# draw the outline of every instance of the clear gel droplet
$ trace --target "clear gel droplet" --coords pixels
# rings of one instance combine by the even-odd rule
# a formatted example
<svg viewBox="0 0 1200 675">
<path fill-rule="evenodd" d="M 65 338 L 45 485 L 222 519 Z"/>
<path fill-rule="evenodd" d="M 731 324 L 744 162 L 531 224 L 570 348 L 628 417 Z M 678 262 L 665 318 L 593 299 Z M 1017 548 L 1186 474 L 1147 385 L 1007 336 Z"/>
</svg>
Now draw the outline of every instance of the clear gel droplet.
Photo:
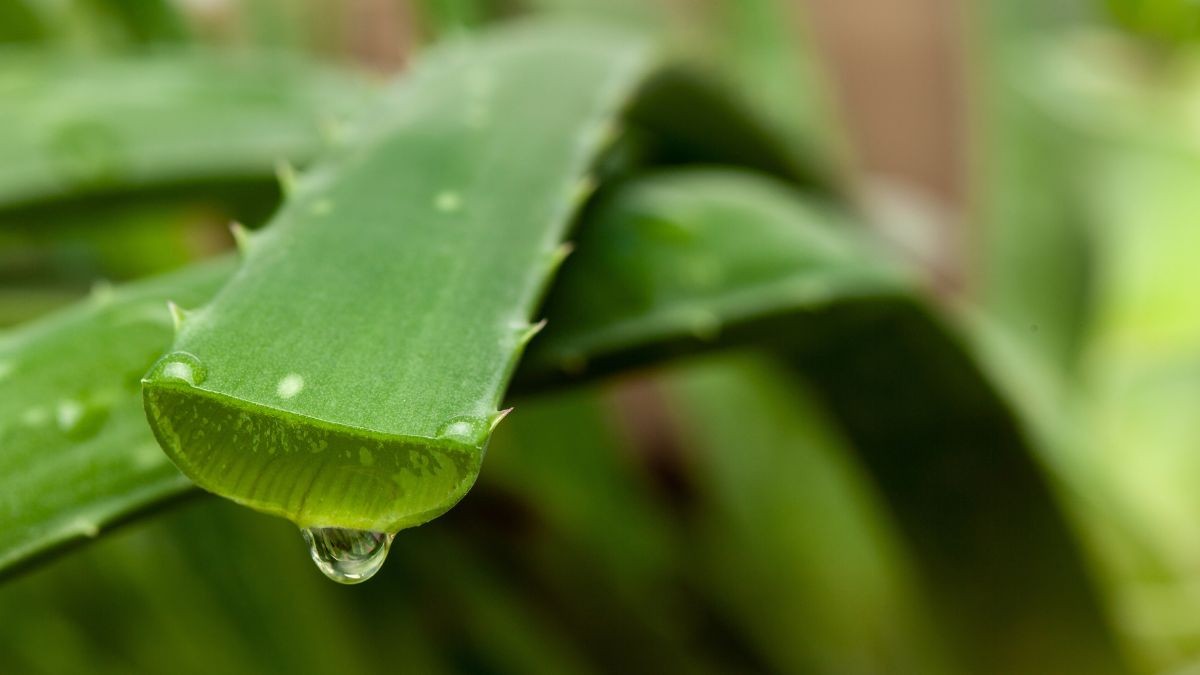
<svg viewBox="0 0 1200 675">
<path fill-rule="evenodd" d="M 197 357 L 186 352 L 174 352 L 164 356 L 153 366 L 148 377 L 152 379 L 181 381 L 193 386 L 197 386 L 205 381 L 207 374 L 206 368 Z"/>
<path fill-rule="evenodd" d="M 394 535 L 384 533 L 340 528 L 302 528 L 302 535 L 309 548 L 311 557 L 321 571 L 333 581 L 344 584 L 357 584 L 371 578 L 381 567 L 387 556 Z"/>
<path fill-rule="evenodd" d="M 469 445 L 475 445 L 486 439 L 489 431 L 489 424 L 488 419 L 471 416 L 460 416 L 449 420 L 438 429 L 437 434 L 438 439 L 452 440 Z"/>
</svg>

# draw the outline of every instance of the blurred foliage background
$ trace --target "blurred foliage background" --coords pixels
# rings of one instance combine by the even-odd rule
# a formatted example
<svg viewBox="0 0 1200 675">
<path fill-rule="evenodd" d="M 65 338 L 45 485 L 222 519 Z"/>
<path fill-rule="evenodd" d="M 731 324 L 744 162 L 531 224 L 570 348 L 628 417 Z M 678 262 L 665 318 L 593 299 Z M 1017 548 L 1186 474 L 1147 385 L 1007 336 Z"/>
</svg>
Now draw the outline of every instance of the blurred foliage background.
<svg viewBox="0 0 1200 675">
<path fill-rule="evenodd" d="M 279 153 L 303 162 L 325 129 L 319 112 L 352 109 L 371 83 L 402 70 L 424 46 L 500 19 L 530 12 L 592 13 L 662 33 L 676 50 L 726 78 L 800 144 L 819 190 L 852 206 L 896 252 L 920 265 L 931 294 L 977 329 L 975 350 L 1011 398 L 1081 540 L 1129 671 L 1151 673 L 1200 673 L 1200 287 L 1194 260 L 1200 242 L 1200 6 L 1186 0 L 822 0 L 763 2 L 717 0 L 3 0 L 0 17 L 0 326 L 16 325 L 84 296 L 100 279 L 115 283 L 175 268 L 230 248 L 229 220 L 261 225 L 280 198 L 270 174 Z M 292 526 L 201 496 L 8 579 L 0 587 L 0 671 L 8 673 L 640 672 L 955 673 L 954 646 L 930 616 L 940 580 L 916 572 L 908 545 L 844 434 L 810 383 L 762 354 L 749 352 L 698 359 L 531 401 L 496 433 L 480 485 L 448 516 L 397 538 L 389 563 L 375 581 L 358 588 L 335 587 L 316 572 Z M 180 58 L 205 50 L 273 53 L 267 71 L 238 70 L 263 119 L 230 130 L 201 65 L 185 80 L 129 82 L 123 63 Z M 139 176 L 119 147 L 76 111 L 125 116 L 128 92 L 161 90 L 174 92 L 147 106 L 160 114 L 127 120 L 163 157 L 205 162 L 199 178 L 181 186 L 160 174 Z M 23 129 L 54 122 L 62 155 L 30 152 Z M 230 155 L 221 142 L 237 134 L 262 140 L 261 153 Z M 200 148 L 170 146 L 183 126 L 205 142 Z M 329 70 L 328 81 L 289 79 L 296 70 Z M 81 58 L 92 70 L 64 72 Z"/>
</svg>

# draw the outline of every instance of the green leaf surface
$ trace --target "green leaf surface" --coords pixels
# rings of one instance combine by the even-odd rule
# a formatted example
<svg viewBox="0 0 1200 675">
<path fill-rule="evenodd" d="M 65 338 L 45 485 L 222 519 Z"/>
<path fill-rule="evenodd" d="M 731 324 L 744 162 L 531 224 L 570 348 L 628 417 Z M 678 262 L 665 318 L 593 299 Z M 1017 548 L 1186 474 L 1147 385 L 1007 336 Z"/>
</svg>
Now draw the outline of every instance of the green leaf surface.
<svg viewBox="0 0 1200 675">
<path fill-rule="evenodd" d="M 632 360 L 649 361 L 716 343 L 743 340 L 787 341 L 791 348 L 806 339 L 803 330 L 789 330 L 785 337 L 769 327 L 781 322 L 793 325 L 820 318 L 819 309 L 841 302 L 902 296 L 910 292 L 906 274 L 872 250 L 864 232 L 856 232 L 847 215 L 829 205 L 794 192 L 790 186 L 753 173 L 727 169 L 679 169 L 641 178 L 601 196 L 576 240 L 580 255 L 565 267 L 546 302 L 549 329 L 534 342 L 522 365 L 524 384 L 574 377 L 590 367 L 601 372 L 626 365 Z"/>
<path fill-rule="evenodd" d="M 0 157 L 0 209 L 54 200 L 181 184 L 256 179 L 271 175 L 279 161 L 307 162 L 325 145 L 322 135 L 365 101 L 368 89 L 355 77 L 291 58 L 246 53 L 220 55 L 199 51 L 161 50 L 138 56 L 88 56 L 12 48 L 0 52 Z"/>
<path fill-rule="evenodd" d="M 163 298 L 177 297 L 198 302 L 212 295 L 233 270 L 232 259 L 197 266 L 167 277 L 114 289 L 99 288 L 88 300 L 27 326 L 0 336 L 0 490 L 0 527 L 6 534 L 0 549 L 0 568 L 5 568 L 56 545 L 83 537 L 95 536 L 100 528 L 190 487 L 153 441 L 140 408 L 139 378 L 171 339 L 172 325 Z"/>
<path fill-rule="evenodd" d="M 305 175 L 271 225 L 245 243 L 243 266 L 210 303 L 183 316 L 175 344 L 143 381 L 147 414 L 158 439 L 174 462 L 201 487 L 253 508 L 289 518 L 303 527 L 332 527 L 389 533 L 433 519 L 458 501 L 473 483 L 519 353 L 539 327 L 530 322 L 545 285 L 561 258 L 561 241 L 580 198 L 580 186 L 622 106 L 631 98 L 647 67 L 646 49 L 626 35 L 579 27 L 529 25 L 435 51 L 367 121 L 347 150 Z M 553 105 L 545 105 L 540 94 L 549 86 L 557 93 Z"/>
</svg>

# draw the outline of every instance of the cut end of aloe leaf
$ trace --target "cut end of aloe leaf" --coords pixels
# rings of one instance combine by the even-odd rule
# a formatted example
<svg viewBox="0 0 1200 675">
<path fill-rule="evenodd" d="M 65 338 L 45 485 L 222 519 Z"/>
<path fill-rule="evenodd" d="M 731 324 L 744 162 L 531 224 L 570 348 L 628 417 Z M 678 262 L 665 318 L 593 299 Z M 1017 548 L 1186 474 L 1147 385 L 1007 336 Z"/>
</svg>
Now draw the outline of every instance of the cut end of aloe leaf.
<svg viewBox="0 0 1200 675">
<path fill-rule="evenodd" d="M 462 420 L 448 424 L 445 436 L 437 439 L 385 435 L 321 421 L 265 406 L 231 405 L 219 395 L 199 388 L 207 374 L 198 360 L 183 354 L 172 354 L 161 359 L 142 384 L 147 416 L 161 446 L 183 473 L 200 486 L 257 510 L 288 518 L 303 528 L 334 528 L 391 533 L 429 521 L 447 511 L 465 495 L 478 476 L 482 455 L 477 444 L 485 444 L 487 431 Z M 295 389 L 299 383 L 284 381 L 279 386 Z"/>
<path fill-rule="evenodd" d="M 603 149 L 604 136 L 633 99 L 650 66 L 647 46 L 634 36 L 589 27 L 534 23 L 507 28 L 431 51 L 416 69 L 358 122 L 356 138 L 296 179 L 286 167 L 280 171 L 289 196 L 267 228 L 251 236 L 239 269 L 209 302 L 189 313 L 178 312 L 174 344 L 142 382 L 148 419 L 169 458 L 200 487 L 249 507 L 289 519 L 302 528 L 390 534 L 435 518 L 460 500 L 475 481 L 506 390 L 524 348 L 545 324 L 534 320 L 573 216 L 581 207 L 577 195 Z"/>
</svg>

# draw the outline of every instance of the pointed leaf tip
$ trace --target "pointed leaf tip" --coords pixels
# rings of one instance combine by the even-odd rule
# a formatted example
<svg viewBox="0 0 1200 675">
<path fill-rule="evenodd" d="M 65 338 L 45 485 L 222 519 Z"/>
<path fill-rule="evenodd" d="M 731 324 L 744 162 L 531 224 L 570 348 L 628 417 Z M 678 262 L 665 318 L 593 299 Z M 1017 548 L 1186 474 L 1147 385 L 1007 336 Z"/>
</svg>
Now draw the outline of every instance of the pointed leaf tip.
<svg viewBox="0 0 1200 675">
<path fill-rule="evenodd" d="M 591 175 L 587 175 L 578 180 L 574 187 L 573 202 L 577 207 L 582 205 L 588 201 L 596 191 L 598 187 L 597 179 Z"/>
<path fill-rule="evenodd" d="M 286 198 L 290 197 L 294 194 L 298 178 L 297 173 L 293 165 L 286 160 L 280 160 L 276 162 L 276 176 L 279 183 L 282 194 Z"/>
<path fill-rule="evenodd" d="M 556 247 L 551 258 L 551 270 L 555 271 L 560 268 L 563 263 L 575 250 L 574 242 L 566 241 Z"/>
<path fill-rule="evenodd" d="M 547 319 L 543 318 L 543 319 L 524 328 L 519 338 L 518 344 L 525 347 L 534 337 L 544 329 L 547 324 Z"/>
<path fill-rule="evenodd" d="M 237 221 L 231 221 L 229 225 L 229 229 L 234 240 L 238 250 L 243 253 L 248 252 L 251 242 L 251 233 L 244 225 Z"/>
<path fill-rule="evenodd" d="M 187 317 L 187 312 L 173 301 L 167 300 L 167 306 L 169 311 L 176 331 L 177 332 L 181 329 Z"/>
<path fill-rule="evenodd" d="M 493 414 L 489 422 L 489 433 L 494 431 L 503 419 L 507 417 L 514 409 L 514 407 L 509 407 L 509 408 L 499 411 Z"/>
</svg>

